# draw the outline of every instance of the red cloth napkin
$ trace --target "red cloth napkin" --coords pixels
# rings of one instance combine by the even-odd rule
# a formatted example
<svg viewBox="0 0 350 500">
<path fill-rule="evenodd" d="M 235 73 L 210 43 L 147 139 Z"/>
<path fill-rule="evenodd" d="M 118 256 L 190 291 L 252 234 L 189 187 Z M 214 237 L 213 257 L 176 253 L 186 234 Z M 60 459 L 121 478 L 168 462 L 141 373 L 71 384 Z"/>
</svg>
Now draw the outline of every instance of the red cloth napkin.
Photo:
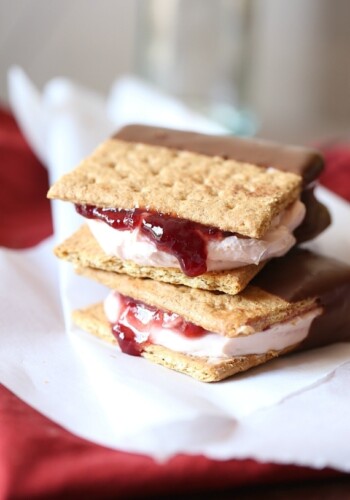
<svg viewBox="0 0 350 500">
<path fill-rule="evenodd" d="M 350 202 L 350 139 L 348 144 L 343 143 L 335 144 L 329 146 L 323 150 L 326 163 L 326 167 L 320 178 L 321 183 L 329 189 Z"/>
<path fill-rule="evenodd" d="M 255 486 L 307 482 L 323 479 L 346 477 L 346 475 L 329 469 L 319 471 L 301 467 L 259 463 L 253 460 L 214 461 L 201 456 L 194 457 L 179 455 L 164 464 L 159 464 L 145 456 L 115 451 L 93 444 L 75 436 L 49 420 L 21 401 L 2 385 L 0 391 L 0 499 L 59 498 L 136 498 L 177 495 L 183 496 L 198 493 L 209 495 L 215 491 L 215 498 L 219 498 L 219 492 Z M 52 233 L 50 206 L 45 197 L 48 186 L 46 171 L 33 154 L 20 133 L 12 116 L 6 110 L 0 110 L 0 245 L 12 248 L 23 248 L 33 246 Z M 329 165 L 323 177 L 324 183 L 350 201 L 350 148 L 343 146 L 325 152 Z"/>
<path fill-rule="evenodd" d="M 0 108 L 0 237 L 0 245 L 12 248 L 24 248 L 33 246 L 52 233 L 52 225 L 49 200 L 46 199 L 48 180 L 47 171 L 38 161 L 27 145 L 12 116 Z"/>
</svg>

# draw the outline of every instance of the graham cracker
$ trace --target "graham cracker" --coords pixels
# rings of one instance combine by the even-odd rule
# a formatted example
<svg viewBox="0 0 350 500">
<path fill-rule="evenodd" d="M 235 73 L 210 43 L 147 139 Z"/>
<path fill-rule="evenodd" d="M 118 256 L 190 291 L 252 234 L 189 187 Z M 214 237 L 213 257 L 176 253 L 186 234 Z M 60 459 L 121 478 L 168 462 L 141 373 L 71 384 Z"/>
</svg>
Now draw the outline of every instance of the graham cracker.
<svg viewBox="0 0 350 500">
<path fill-rule="evenodd" d="M 290 303 L 257 287 L 249 285 L 239 295 L 232 295 L 165 283 L 149 279 L 135 278 L 122 274 L 85 267 L 76 268 L 76 273 L 98 282 L 125 295 L 160 309 L 178 314 L 186 320 L 202 327 L 207 330 L 220 334 L 226 337 L 234 337 L 241 334 L 249 334 L 263 330 L 273 324 L 285 321 L 309 310 L 315 306 L 315 299 L 311 298 L 297 302 Z"/>
<path fill-rule="evenodd" d="M 266 167 L 273 167 L 280 170 L 292 172 L 302 176 L 305 186 L 316 179 L 324 168 L 324 160 L 319 151 L 308 148 L 272 142 L 257 138 L 246 138 L 230 135 L 211 135 L 195 132 L 171 129 L 162 127 L 138 124 L 131 124 L 123 127 L 114 135 L 115 138 L 129 142 L 140 143 L 194 152 L 208 156 L 220 156 L 224 158 Z"/>
<path fill-rule="evenodd" d="M 216 382 L 264 363 L 278 356 L 287 353 L 297 346 L 292 346 L 281 351 L 271 351 L 262 355 L 248 355 L 225 359 L 220 360 L 211 358 L 194 356 L 174 351 L 158 345 L 150 345 L 145 347 L 142 356 L 150 361 L 163 366 L 191 376 L 199 381 L 208 382 Z M 103 309 L 103 305 L 99 303 L 85 309 L 74 311 L 73 316 L 74 322 L 82 329 L 110 343 L 118 344 L 111 332 L 111 327 L 106 318 Z"/>
<path fill-rule="evenodd" d="M 79 267 L 90 267 L 118 273 L 127 274 L 134 277 L 143 278 L 150 278 L 159 281 L 175 284 L 180 284 L 196 288 L 208 290 L 216 290 L 233 295 L 238 293 L 243 290 L 252 278 L 261 270 L 265 263 L 260 263 L 258 266 L 253 264 L 232 270 L 217 272 L 209 272 L 194 278 L 186 276 L 180 269 L 172 268 L 163 268 L 139 265 L 131 261 L 127 261 L 105 254 L 90 231 L 87 225 L 83 225 L 80 229 L 60 245 L 55 248 L 55 253 L 57 257 L 68 261 Z"/>
<path fill-rule="evenodd" d="M 297 175 L 220 157 L 211 157 L 196 153 L 138 143 L 128 142 L 112 138 L 100 145 L 91 156 L 84 160 L 76 169 L 62 177 L 49 191 L 47 196 L 80 204 L 87 204 L 103 207 L 130 209 L 140 207 L 190 220 L 227 231 L 254 238 L 261 238 L 270 226 L 274 217 L 298 198 L 301 190 L 302 177 Z"/>
</svg>

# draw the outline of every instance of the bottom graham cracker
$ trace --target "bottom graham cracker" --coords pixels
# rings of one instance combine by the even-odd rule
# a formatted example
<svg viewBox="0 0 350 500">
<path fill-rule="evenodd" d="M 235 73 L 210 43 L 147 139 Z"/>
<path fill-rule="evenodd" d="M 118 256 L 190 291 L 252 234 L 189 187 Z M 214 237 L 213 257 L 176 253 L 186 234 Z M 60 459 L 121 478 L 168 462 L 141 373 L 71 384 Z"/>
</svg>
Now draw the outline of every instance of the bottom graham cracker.
<svg viewBox="0 0 350 500">
<path fill-rule="evenodd" d="M 240 372 L 242 372 L 266 362 L 278 356 L 293 350 L 294 345 L 282 351 L 270 351 L 266 354 L 258 355 L 254 354 L 221 360 L 205 357 L 193 356 L 171 350 L 167 348 L 157 345 L 147 345 L 143 351 L 142 356 L 150 361 L 163 366 L 190 376 L 202 382 L 218 382 Z M 96 336 L 105 341 L 115 344 L 118 344 L 111 332 L 111 327 L 105 316 L 102 303 L 98 303 L 84 309 L 73 311 L 73 319 L 75 324 L 84 330 Z"/>
</svg>

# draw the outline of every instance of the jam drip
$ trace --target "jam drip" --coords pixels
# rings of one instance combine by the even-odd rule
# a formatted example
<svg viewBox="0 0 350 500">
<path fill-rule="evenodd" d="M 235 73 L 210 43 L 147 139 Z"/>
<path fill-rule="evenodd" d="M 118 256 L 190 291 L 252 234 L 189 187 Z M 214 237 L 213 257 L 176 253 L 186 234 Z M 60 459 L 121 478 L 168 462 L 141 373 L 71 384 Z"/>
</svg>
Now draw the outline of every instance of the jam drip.
<svg viewBox="0 0 350 500">
<path fill-rule="evenodd" d="M 97 219 L 101 220 L 117 230 L 132 230 L 138 228 L 142 234 L 146 236 L 156 245 L 157 249 L 173 255 L 178 259 L 181 269 L 187 276 L 193 277 L 201 275 L 207 271 L 207 245 L 209 240 L 220 240 L 233 233 L 224 232 L 216 228 L 187 220 L 142 209 L 129 209 L 131 210 L 108 208 L 101 208 L 89 205 L 76 205 L 76 209 L 79 214 L 90 219 Z"/>
<path fill-rule="evenodd" d="M 151 343 L 151 334 L 153 329 L 171 329 L 176 332 L 190 338 L 199 337 L 205 334 L 206 330 L 185 320 L 180 316 L 174 313 L 169 313 L 147 305 L 141 302 L 125 296 L 118 294 L 120 316 L 118 322 L 112 325 L 112 333 L 116 338 L 121 349 L 124 353 L 135 356 L 140 356 L 145 346 Z"/>
</svg>

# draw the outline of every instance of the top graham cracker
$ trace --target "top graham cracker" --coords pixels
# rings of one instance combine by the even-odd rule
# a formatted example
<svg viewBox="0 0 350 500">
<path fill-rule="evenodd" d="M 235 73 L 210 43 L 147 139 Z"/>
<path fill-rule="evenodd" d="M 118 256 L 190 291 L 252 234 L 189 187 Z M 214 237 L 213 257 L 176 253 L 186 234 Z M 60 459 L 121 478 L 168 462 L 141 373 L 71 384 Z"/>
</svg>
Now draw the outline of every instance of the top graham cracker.
<svg viewBox="0 0 350 500">
<path fill-rule="evenodd" d="M 302 179 L 299 175 L 219 157 L 211 157 L 191 152 L 137 143 L 128 142 L 112 138 L 102 144 L 72 172 L 65 175 L 52 186 L 48 194 L 48 198 L 57 198 L 75 203 L 95 205 L 100 207 L 130 209 L 138 207 L 171 215 L 197 222 L 248 237 L 261 238 L 270 226 L 274 217 L 299 197 Z"/>
</svg>

